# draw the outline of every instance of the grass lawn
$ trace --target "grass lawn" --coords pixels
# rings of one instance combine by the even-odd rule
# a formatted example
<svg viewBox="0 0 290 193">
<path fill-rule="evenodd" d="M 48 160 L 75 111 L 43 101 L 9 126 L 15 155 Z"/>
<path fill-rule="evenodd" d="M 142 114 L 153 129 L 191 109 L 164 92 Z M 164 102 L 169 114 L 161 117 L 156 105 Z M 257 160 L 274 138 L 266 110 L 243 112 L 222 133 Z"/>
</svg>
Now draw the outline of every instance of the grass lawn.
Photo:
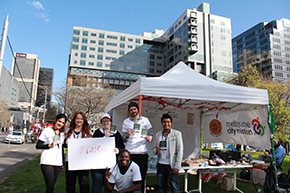
<svg viewBox="0 0 290 193">
<path fill-rule="evenodd" d="M 44 192 L 45 190 L 45 185 L 43 176 L 39 164 L 40 154 L 34 157 L 33 157 L 26 162 L 21 166 L 10 174 L 4 181 L 0 186 L 0 193 L 14 193 L 27 192 L 31 193 Z M 214 180 L 210 180 L 209 182 L 203 183 L 202 188 L 203 192 L 213 192 L 217 193 L 226 191 L 220 189 L 220 185 L 216 185 Z M 63 171 L 59 176 L 56 183 L 54 192 L 62 193 L 65 192 L 65 174 Z M 189 175 L 188 186 L 188 190 L 197 189 L 198 185 L 197 176 Z M 156 176 L 147 176 L 147 185 L 150 187 L 158 187 L 158 184 Z M 252 192 L 256 192 L 254 186 L 251 184 L 244 183 L 241 188 L 241 190 L 247 193 Z M 286 156 L 282 166 L 283 167 L 283 171 L 287 174 L 290 167 L 290 156 Z M 184 189 L 184 176 L 181 175 L 179 179 L 180 181 L 180 188 L 182 192 Z M 245 152 L 251 154 L 255 160 L 261 152 Z M 241 170 L 237 170 L 237 177 L 238 177 Z M 241 182 L 237 182 L 237 186 L 238 188 Z M 79 191 L 78 184 L 75 190 Z M 260 186 L 257 186 L 257 188 L 264 189 Z M 90 187 L 92 183 L 90 180 Z M 209 150 L 203 150 L 204 152 Z M 152 190 L 148 192 L 153 192 Z M 233 192 L 238 192 L 237 190 Z"/>
</svg>

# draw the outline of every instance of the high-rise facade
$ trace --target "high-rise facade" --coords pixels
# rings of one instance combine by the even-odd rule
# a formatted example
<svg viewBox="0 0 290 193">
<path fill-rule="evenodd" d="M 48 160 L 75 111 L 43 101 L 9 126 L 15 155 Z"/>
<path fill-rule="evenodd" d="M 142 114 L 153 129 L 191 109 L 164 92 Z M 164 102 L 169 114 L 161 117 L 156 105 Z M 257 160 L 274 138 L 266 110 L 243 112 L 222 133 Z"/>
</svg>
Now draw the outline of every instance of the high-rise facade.
<svg viewBox="0 0 290 193">
<path fill-rule="evenodd" d="M 11 108 L 16 108 L 18 104 L 19 90 L 18 85 L 19 87 L 19 83 L 4 66 L 2 66 L 0 82 L 0 99 L 2 99 L 6 101 L 8 106 Z"/>
<path fill-rule="evenodd" d="M 51 95 L 53 78 L 53 70 L 52 68 L 48 68 L 40 67 L 39 72 L 38 86 L 37 93 L 36 106 L 40 107 L 42 105 L 46 104 L 46 108 L 48 107 L 51 99 Z M 46 99 L 46 103 L 45 101 Z"/>
<path fill-rule="evenodd" d="M 25 112 L 30 113 L 32 112 L 35 105 L 36 98 L 37 94 L 37 89 L 39 74 L 40 62 L 38 56 L 38 55 L 22 53 L 15 53 L 14 57 L 13 57 L 11 70 L 12 76 L 16 78 L 17 81 L 18 79 L 19 85 L 19 94 L 18 107 L 24 110 Z M 19 69 L 20 71 L 22 73 L 19 73 Z M 17 62 L 17 67 L 16 65 Z"/>
<path fill-rule="evenodd" d="M 232 39 L 233 57 L 233 66 L 234 72 L 237 72 L 244 67 L 248 65 L 255 66 L 259 72 L 263 74 L 266 77 L 270 78 L 274 81 L 278 81 L 283 83 L 287 83 L 290 79 L 290 20 L 284 18 L 279 20 L 274 20 L 270 22 L 262 22 L 249 29 Z"/>
<path fill-rule="evenodd" d="M 198 11 L 195 9 L 188 9 L 169 27 L 167 31 L 160 30 L 156 30 L 152 33 L 145 32 L 141 35 L 134 35 L 80 27 L 74 27 L 70 51 L 68 77 L 68 85 L 79 85 L 81 80 L 94 80 L 98 84 L 108 84 L 113 88 L 117 90 L 123 90 L 143 76 L 160 76 L 180 61 L 183 61 L 195 70 L 207 76 L 212 76 L 213 73 L 219 74 L 218 79 L 225 73 L 232 72 L 231 24 L 231 19 L 210 14 L 209 8 L 209 4 L 204 3 L 199 6 Z"/>
</svg>

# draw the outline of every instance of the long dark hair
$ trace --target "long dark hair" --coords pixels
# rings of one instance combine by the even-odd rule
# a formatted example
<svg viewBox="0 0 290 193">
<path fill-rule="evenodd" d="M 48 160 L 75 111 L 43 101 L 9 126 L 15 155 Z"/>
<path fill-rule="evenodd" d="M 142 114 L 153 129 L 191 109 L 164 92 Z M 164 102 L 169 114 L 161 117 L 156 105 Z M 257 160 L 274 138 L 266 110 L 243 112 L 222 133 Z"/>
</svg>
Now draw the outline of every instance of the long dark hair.
<svg viewBox="0 0 290 193">
<path fill-rule="evenodd" d="M 60 119 L 64 118 L 65 119 L 64 126 L 62 128 L 61 127 L 59 131 L 62 132 L 64 132 L 65 129 L 65 125 L 67 121 L 67 118 L 65 114 L 59 113 L 61 114 L 58 114 L 54 120 L 53 127 L 54 130 L 54 126 L 56 122 Z"/>
<path fill-rule="evenodd" d="M 74 128 L 75 130 L 76 125 L 75 123 L 77 115 L 80 114 L 82 117 L 84 122 L 83 123 L 81 131 L 82 133 L 82 138 L 90 137 L 92 136 L 90 127 L 89 126 L 87 119 L 84 113 L 80 111 L 76 113 L 75 113 L 70 123 L 70 127 L 66 137 L 67 139 L 72 135 Z"/>
</svg>

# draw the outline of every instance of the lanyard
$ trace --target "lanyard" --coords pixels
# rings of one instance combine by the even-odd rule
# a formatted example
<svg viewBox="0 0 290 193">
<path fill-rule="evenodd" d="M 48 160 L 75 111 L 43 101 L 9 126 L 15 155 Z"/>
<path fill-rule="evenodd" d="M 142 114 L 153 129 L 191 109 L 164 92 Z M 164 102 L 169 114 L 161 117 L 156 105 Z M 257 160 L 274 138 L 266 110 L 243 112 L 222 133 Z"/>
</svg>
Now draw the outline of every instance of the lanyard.
<svg viewBox="0 0 290 193">
<path fill-rule="evenodd" d="M 73 137 L 74 139 L 78 139 L 80 135 L 80 131 L 77 135 L 74 130 L 73 133 Z"/>
</svg>

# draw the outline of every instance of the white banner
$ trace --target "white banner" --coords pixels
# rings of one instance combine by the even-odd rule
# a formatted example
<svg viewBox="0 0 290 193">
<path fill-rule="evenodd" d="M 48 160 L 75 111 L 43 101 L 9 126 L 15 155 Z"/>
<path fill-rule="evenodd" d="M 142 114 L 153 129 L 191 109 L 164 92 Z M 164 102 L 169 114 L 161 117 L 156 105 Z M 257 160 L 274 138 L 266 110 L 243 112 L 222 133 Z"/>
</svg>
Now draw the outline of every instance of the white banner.
<svg viewBox="0 0 290 193">
<path fill-rule="evenodd" d="M 105 138 L 92 138 L 72 139 L 68 139 L 68 166 L 69 170 L 74 170 L 97 169 L 105 169 L 106 167 L 110 168 L 116 164 L 116 153 L 114 152 L 115 144 L 115 137 L 107 137 Z"/>
<path fill-rule="evenodd" d="M 270 149 L 270 137 L 271 133 L 267 123 L 267 118 L 268 112 L 266 107 L 264 108 L 256 109 L 254 110 L 242 111 L 226 114 L 219 114 L 218 118 L 216 118 L 216 114 L 207 115 L 203 115 L 203 134 L 205 143 L 210 143 L 217 142 L 239 144 L 246 145 L 264 149 Z"/>
</svg>

